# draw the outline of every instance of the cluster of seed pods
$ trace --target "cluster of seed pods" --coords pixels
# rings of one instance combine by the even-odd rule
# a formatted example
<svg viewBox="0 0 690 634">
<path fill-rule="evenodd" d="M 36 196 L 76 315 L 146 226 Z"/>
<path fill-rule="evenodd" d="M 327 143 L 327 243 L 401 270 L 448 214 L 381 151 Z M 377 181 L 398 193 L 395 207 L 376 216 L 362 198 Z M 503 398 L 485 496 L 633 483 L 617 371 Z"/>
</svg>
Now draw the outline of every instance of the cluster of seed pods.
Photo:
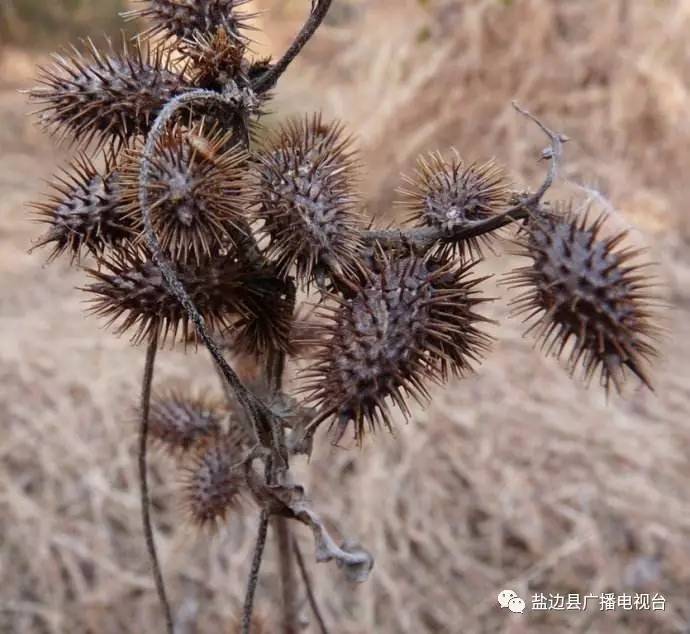
<svg viewBox="0 0 690 634">
<path fill-rule="evenodd" d="M 147 187 L 151 223 L 162 250 L 210 331 L 229 349 L 264 359 L 282 355 L 297 366 L 295 399 L 265 388 L 256 394 L 282 404 L 280 421 L 303 422 L 302 435 L 310 437 L 325 424 L 339 443 L 350 430 L 360 444 L 368 431 L 393 427 L 392 406 L 410 415 L 409 399 L 428 400 L 430 385 L 473 373 L 491 347 L 488 319 L 482 315 L 484 277 L 475 271 L 494 230 L 463 237 L 466 228 L 501 215 L 520 198 L 494 161 L 467 163 L 456 151 L 420 158 L 416 173 L 404 179 L 399 201 L 407 216 L 399 228 L 387 230 L 400 239 L 379 241 L 358 189 L 360 162 L 354 141 L 342 123 L 314 114 L 290 120 L 268 131 L 262 127 L 264 106 L 271 97 L 261 79 L 272 66 L 271 60 L 250 58 L 250 15 L 241 10 L 247 0 L 200 0 L 194 3 L 150 0 L 126 16 L 147 19 L 151 25 L 136 41 L 98 48 L 91 40 L 58 56 L 40 72 L 39 85 L 29 93 L 44 127 L 79 148 L 76 158 L 57 176 L 51 192 L 35 206 L 37 218 L 48 227 L 36 245 L 48 248 L 50 260 L 62 255 L 85 269 L 92 310 L 138 343 L 153 338 L 182 347 L 198 341 L 187 310 L 170 288 L 145 239 L 139 190 Z M 647 367 L 655 354 L 656 327 L 650 307 L 649 282 L 633 251 L 620 246 L 626 235 L 605 233 L 603 216 L 592 220 L 569 205 L 536 201 L 521 210 L 514 239 L 527 264 L 508 273 L 509 284 L 523 291 L 515 300 L 516 313 L 524 313 L 547 352 L 566 355 L 571 372 L 581 367 L 586 379 L 598 374 L 604 389 L 620 388 L 628 371 L 650 386 Z M 157 397 L 151 408 L 151 434 L 181 460 L 190 514 L 199 525 L 215 524 L 240 500 L 244 478 L 236 466 L 253 441 L 239 407 L 177 393 Z M 197 89 L 242 95 L 229 109 L 200 104 L 183 108 L 156 142 L 146 183 L 139 180 L 144 144 L 155 119 L 170 100 Z M 307 329 L 297 320 L 296 299 L 306 298 L 317 307 Z M 432 239 L 414 240 L 417 231 Z"/>
</svg>

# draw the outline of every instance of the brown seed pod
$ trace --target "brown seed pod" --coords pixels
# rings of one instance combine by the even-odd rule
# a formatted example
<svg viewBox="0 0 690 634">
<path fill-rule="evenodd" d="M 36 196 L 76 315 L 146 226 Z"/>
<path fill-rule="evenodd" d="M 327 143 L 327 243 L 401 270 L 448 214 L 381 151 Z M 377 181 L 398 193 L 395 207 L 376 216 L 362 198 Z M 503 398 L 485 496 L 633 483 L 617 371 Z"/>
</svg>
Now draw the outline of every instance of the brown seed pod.
<svg viewBox="0 0 690 634">
<path fill-rule="evenodd" d="M 235 351 L 258 355 L 262 355 L 272 350 L 281 350 L 289 354 L 294 352 L 291 338 L 293 323 L 294 302 L 292 298 L 292 281 L 278 278 L 273 268 L 257 266 L 253 274 L 247 276 L 242 298 L 246 309 L 244 314 L 235 324 L 232 336 L 232 345 Z"/>
<path fill-rule="evenodd" d="M 230 145 L 232 131 L 226 133 L 201 121 L 188 127 L 176 125 L 161 135 L 151 162 L 149 183 L 150 219 L 162 248 L 174 261 L 199 263 L 224 246 L 234 243 L 234 238 L 242 229 L 247 199 L 243 189 L 244 165 L 248 157 L 239 147 Z M 122 168 L 123 195 L 127 217 L 143 236 L 143 220 L 139 203 L 140 185 L 139 181 L 142 150 L 127 151 Z"/>
<path fill-rule="evenodd" d="M 653 285 L 652 279 L 641 271 L 645 265 L 631 263 L 640 250 L 618 247 L 626 236 L 626 231 L 607 238 L 599 236 L 606 217 L 603 213 L 596 221 L 590 222 L 586 214 L 578 219 L 570 206 L 534 215 L 518 239 L 520 254 L 531 259 L 533 264 L 513 271 L 507 278 L 510 287 L 526 289 L 513 303 L 517 314 L 525 314 L 532 323 L 527 332 L 535 332 L 547 354 L 561 356 L 568 343 L 573 341 L 567 364 L 572 374 L 581 365 L 584 378 L 588 381 L 599 371 L 601 385 L 608 391 L 612 382 L 620 392 L 626 368 L 638 376 L 645 385 L 652 387 L 644 366 L 656 355 L 654 341 L 660 331 L 653 323 L 648 290 Z"/>
<path fill-rule="evenodd" d="M 475 312 L 476 305 L 482 302 L 476 287 L 481 280 L 469 275 L 473 264 L 452 263 L 440 265 L 430 258 L 410 257 L 389 262 L 383 254 L 381 272 L 367 271 L 362 273 L 366 281 L 357 295 L 347 300 L 334 297 L 337 304 L 321 329 L 322 338 L 317 344 L 320 349 L 314 364 L 303 373 L 310 380 L 303 390 L 308 392 L 308 400 L 325 417 L 334 417 L 337 425 L 336 441 L 341 438 L 349 422 L 354 421 L 356 439 L 361 442 L 366 422 L 373 432 L 380 423 L 391 429 L 387 398 L 395 402 L 405 414 L 410 415 L 404 398 L 411 396 L 420 401 L 427 398 L 426 379 L 439 382 L 445 379 L 449 371 L 462 376 L 471 371 L 473 362 L 478 361 L 491 339 L 476 327 L 487 320 Z"/>
<path fill-rule="evenodd" d="M 51 185 L 52 191 L 45 201 L 30 204 L 38 213 L 36 220 L 49 226 L 48 230 L 35 247 L 52 246 L 49 261 L 66 251 L 73 260 L 79 260 L 84 249 L 96 256 L 102 255 L 106 249 L 115 247 L 134 237 L 134 230 L 131 223 L 124 215 L 120 176 L 114 168 L 112 160 L 107 161 L 103 173 L 99 172 L 87 156 L 80 153 L 55 179 Z"/>
<path fill-rule="evenodd" d="M 353 270 L 361 244 L 360 231 L 362 222 L 356 210 L 357 198 L 354 189 L 357 162 L 351 147 L 351 139 L 345 136 L 341 124 L 325 124 L 319 114 L 308 118 L 291 121 L 279 131 L 257 155 L 254 183 L 258 218 L 264 222 L 263 230 L 271 239 L 266 255 L 274 259 L 281 275 L 286 277 L 294 265 L 298 279 L 309 282 L 317 266 L 329 269 L 336 267 L 347 273 Z"/>
<path fill-rule="evenodd" d="M 116 51 L 111 42 L 107 52 L 100 52 L 91 40 L 87 40 L 87 51 L 83 52 L 73 47 L 67 55 L 54 55 L 54 65 L 40 69 L 39 85 L 30 91 L 30 100 L 44 106 L 37 112 L 47 130 L 57 133 L 61 138 L 70 137 L 72 141 L 84 145 L 94 143 L 98 146 L 109 141 L 121 146 L 133 137 L 147 132 L 158 111 L 172 98 L 190 87 L 181 72 L 171 70 L 171 50 L 161 45 L 153 47 L 136 43 L 130 44 L 123 38 L 122 51 Z"/>
<path fill-rule="evenodd" d="M 145 252 L 127 249 L 114 253 L 103 261 L 102 270 L 86 269 L 94 281 L 82 289 L 96 296 L 91 301 L 91 313 L 108 318 L 108 326 L 117 322 L 116 332 L 120 334 L 131 330 L 133 343 L 144 341 L 157 331 L 163 344 L 171 337 L 174 341 L 180 332 L 182 341 L 196 343 L 198 336 L 186 312 L 168 287 L 159 268 Z M 271 340 L 271 346 L 289 348 L 288 339 L 282 339 L 289 330 L 282 321 L 288 318 L 282 313 L 269 317 L 270 302 L 266 302 L 266 278 L 276 280 L 266 272 L 262 272 L 237 258 L 233 253 L 211 257 L 202 263 L 173 264 L 174 270 L 211 331 L 220 332 L 227 330 L 234 335 L 254 320 L 261 322 L 256 328 L 268 333 L 257 341 L 251 340 L 243 342 L 252 352 L 260 353 L 264 350 L 251 347 L 266 341 L 272 336 L 279 340 Z"/>
<path fill-rule="evenodd" d="M 214 32 L 218 27 L 224 27 L 231 36 L 242 43 L 247 40 L 242 31 L 250 29 L 248 21 L 257 15 L 238 11 L 240 7 L 247 4 L 250 0 L 184 0 L 137 0 L 138 3 L 146 6 L 123 13 L 123 17 L 128 20 L 141 19 L 150 20 L 153 25 L 142 34 L 146 37 L 152 37 L 161 34 L 171 37 L 182 39 L 193 37 L 197 32 L 206 33 Z"/>
<path fill-rule="evenodd" d="M 192 83 L 197 87 L 214 90 L 220 90 L 232 80 L 240 79 L 240 83 L 244 85 L 248 83 L 249 63 L 245 60 L 246 46 L 231 35 L 224 27 L 220 27 L 212 34 L 195 33 L 191 38 L 183 41 L 180 45 L 181 53 L 191 61 L 189 72 Z"/>
<path fill-rule="evenodd" d="M 183 489 L 185 506 L 191 520 L 199 528 L 217 528 L 218 524 L 227 518 L 228 513 L 239 508 L 243 491 L 247 489 L 244 467 L 242 460 L 244 451 L 243 438 L 232 434 L 222 434 L 206 440 L 197 446 L 183 472 Z"/>
<path fill-rule="evenodd" d="M 171 391 L 162 395 L 155 396 L 150 402 L 149 431 L 152 438 L 156 440 L 167 450 L 173 454 L 186 451 L 200 441 L 220 434 L 222 430 L 222 422 L 226 413 L 219 403 L 207 398 L 190 396 L 176 391 Z"/>
<path fill-rule="evenodd" d="M 422 227 L 432 227 L 444 232 L 449 232 L 475 221 L 485 220 L 501 210 L 508 202 L 510 194 L 505 181 L 503 172 L 492 160 L 482 164 L 466 164 L 454 149 L 451 159 L 447 160 L 438 152 L 419 158 L 415 178 L 404 177 L 408 187 L 399 190 L 404 198 L 400 205 L 409 212 L 408 221 Z M 461 241 L 449 241 L 441 244 L 441 251 L 473 258 L 481 255 L 481 242 L 489 239 L 485 236 L 480 239 L 475 238 Z"/>
</svg>

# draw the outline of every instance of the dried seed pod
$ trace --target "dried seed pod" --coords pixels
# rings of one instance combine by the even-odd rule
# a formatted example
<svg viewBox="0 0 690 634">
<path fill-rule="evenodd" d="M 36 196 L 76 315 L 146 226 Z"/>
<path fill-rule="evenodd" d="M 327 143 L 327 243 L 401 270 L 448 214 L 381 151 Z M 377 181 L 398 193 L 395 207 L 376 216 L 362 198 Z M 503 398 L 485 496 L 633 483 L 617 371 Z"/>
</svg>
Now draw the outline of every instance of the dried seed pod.
<svg viewBox="0 0 690 634">
<path fill-rule="evenodd" d="M 152 22 L 151 26 L 143 35 L 149 38 L 161 34 L 171 37 L 183 39 L 193 37 L 196 32 L 207 33 L 215 31 L 219 27 L 224 27 L 231 36 L 239 41 L 247 41 L 242 31 L 250 28 L 247 22 L 257 15 L 238 11 L 239 7 L 246 4 L 251 0 L 184 0 L 136 0 L 146 6 L 122 14 L 125 19 L 130 20 L 143 18 Z"/>
<path fill-rule="evenodd" d="M 183 342 L 197 342 L 197 334 L 191 323 L 187 313 L 168 287 L 159 268 L 144 252 L 128 249 L 114 253 L 103 261 L 101 270 L 87 269 L 94 281 L 82 289 L 96 296 L 91 301 L 91 313 L 109 318 L 108 325 L 120 322 L 116 329 L 118 334 L 133 330 L 132 341 L 137 344 L 158 332 L 163 344 L 170 336 L 175 341 L 180 331 Z M 266 278 L 272 279 L 268 271 L 260 272 L 257 268 L 242 261 L 232 253 L 224 255 L 214 255 L 202 263 L 173 264 L 174 270 L 211 331 L 222 332 L 227 330 L 233 335 L 242 331 L 254 320 L 259 322 L 258 328 L 265 335 L 256 342 L 252 340 L 243 343 L 253 352 L 260 353 L 265 350 L 252 348 L 252 343 L 258 345 L 272 337 L 271 346 L 289 348 L 289 341 L 283 338 L 289 330 L 282 321 L 288 317 L 282 313 L 269 317 L 271 302 L 267 302 Z"/>
<path fill-rule="evenodd" d="M 86 269 L 95 281 L 82 289 L 96 296 L 91 300 L 91 312 L 108 318 L 108 325 L 120 322 L 116 329 L 117 335 L 133 329 L 132 341 L 136 344 L 149 338 L 155 332 L 159 332 L 163 343 L 171 336 L 176 339 L 181 326 L 183 341 L 196 341 L 196 332 L 190 325 L 187 313 L 169 289 L 158 266 L 143 252 L 131 250 L 114 253 L 102 263 L 102 270 Z M 208 327 L 213 330 L 230 327 L 235 304 L 233 300 L 237 286 L 232 275 L 222 276 L 222 265 L 215 269 L 210 263 L 208 267 L 173 264 L 174 270 L 202 315 Z"/>
<path fill-rule="evenodd" d="M 289 354 L 294 352 L 291 339 L 294 307 L 293 284 L 290 280 L 280 280 L 272 267 L 257 266 L 251 276 L 247 276 L 243 301 L 246 308 L 245 313 L 235 324 L 232 339 L 232 346 L 236 351 L 259 355 L 276 350 L 281 350 Z"/>
<path fill-rule="evenodd" d="M 325 124 L 319 114 L 302 120 L 293 120 L 276 134 L 258 155 L 255 173 L 255 186 L 258 218 L 265 222 L 263 229 L 270 239 L 267 255 L 274 259 L 282 276 L 287 276 L 294 265 L 298 279 L 310 281 L 316 267 L 329 269 L 338 268 L 345 273 L 353 270 L 361 245 L 360 230 L 363 224 L 356 210 L 357 198 L 354 189 L 356 162 L 355 155 L 351 149 L 351 139 L 345 136 L 341 124 Z"/>
<path fill-rule="evenodd" d="M 242 437 L 224 434 L 216 436 L 198 445 L 189 463 L 184 469 L 183 486 L 186 509 L 193 523 L 200 528 L 215 528 L 217 524 L 226 519 L 229 512 L 239 508 L 242 493 L 246 488 L 246 481 L 242 462 L 243 452 Z"/>
<path fill-rule="evenodd" d="M 444 232 L 451 232 L 472 222 L 489 218 L 507 204 L 510 196 L 502 170 L 492 161 L 481 164 L 466 165 L 455 149 L 449 161 L 438 152 L 419 158 L 415 178 L 404 177 L 409 187 L 400 191 L 404 198 L 400 205 L 409 211 L 408 220 L 418 226 L 432 227 Z M 455 255 L 477 257 L 482 254 L 480 239 L 474 238 L 458 242 L 450 241 L 442 243 L 441 249 Z M 485 235 L 481 240 L 488 240 Z"/>
<path fill-rule="evenodd" d="M 53 190 L 45 201 L 31 204 L 38 212 L 37 221 L 50 225 L 48 230 L 35 247 L 50 245 L 52 249 L 49 260 L 53 259 L 64 252 L 68 252 L 73 260 L 78 260 L 84 249 L 98 257 L 108 248 L 113 248 L 134 237 L 134 230 L 131 223 L 124 215 L 120 176 L 114 168 L 112 160 L 107 161 L 103 173 L 99 172 L 86 155 L 78 155 L 56 178 L 51 186 Z"/>
<path fill-rule="evenodd" d="M 245 61 L 246 46 L 231 35 L 224 27 L 220 27 L 212 34 L 195 33 L 191 39 L 184 40 L 180 46 L 181 53 L 191 61 L 189 72 L 192 83 L 197 87 L 213 90 L 220 90 L 232 80 L 238 81 L 245 86 L 248 82 L 249 63 Z"/>
<path fill-rule="evenodd" d="M 361 442 L 367 421 L 372 432 L 380 424 L 391 427 L 387 398 L 396 403 L 405 414 L 410 415 L 405 400 L 408 395 L 420 400 L 428 397 L 424 380 L 443 381 L 449 370 L 461 376 L 468 373 L 487 348 L 490 338 L 476 327 L 487 320 L 473 310 L 482 301 L 476 287 L 481 280 L 470 276 L 472 266 L 456 263 L 440 265 L 430 258 L 410 257 L 389 262 L 382 254 L 381 272 L 361 272 L 366 280 L 358 294 L 347 300 L 335 298 L 337 305 L 322 329 L 322 338 L 317 344 L 320 348 L 314 365 L 304 372 L 310 381 L 304 388 L 309 394 L 308 399 L 318 411 L 324 412 L 323 418 L 334 417 L 337 425 L 336 439 L 340 440 L 350 420 L 355 422 L 355 438 Z"/>
<path fill-rule="evenodd" d="M 184 452 L 200 441 L 220 434 L 222 430 L 222 422 L 226 413 L 219 403 L 203 398 L 190 396 L 173 391 L 163 395 L 156 396 L 150 401 L 149 432 L 152 438 L 158 441 L 171 453 Z"/>
<path fill-rule="evenodd" d="M 110 141 L 120 145 L 137 135 L 146 133 L 159 110 L 172 98 L 190 87 L 181 72 L 171 70 L 171 50 L 161 45 L 153 47 L 137 43 L 129 44 L 124 39 L 122 51 L 116 51 L 111 43 L 107 52 L 100 52 L 91 40 L 87 40 L 87 52 L 82 52 L 73 47 L 68 55 L 54 55 L 54 65 L 40 69 L 39 86 L 30 91 L 30 100 L 44 105 L 38 112 L 46 129 L 59 134 L 61 138 L 71 136 L 73 141 L 85 145 L 95 142 L 98 146 Z"/>
<path fill-rule="evenodd" d="M 612 382 L 620 392 L 626 368 L 638 376 L 645 385 L 652 387 L 644 367 L 656 354 L 654 342 L 660 331 L 654 326 L 648 289 L 653 286 L 651 278 L 641 271 L 644 266 L 630 262 L 640 251 L 629 248 L 617 249 L 626 236 L 626 231 L 607 238 L 599 236 L 606 217 L 602 214 L 595 222 L 589 222 L 586 214 L 579 220 L 570 209 L 560 207 L 554 212 L 542 212 L 533 216 L 518 240 L 520 254 L 532 259 L 532 264 L 512 272 L 507 279 L 510 287 L 527 289 L 513 301 L 516 314 L 527 314 L 526 320 L 533 320 L 528 332 L 535 332 L 547 354 L 561 356 L 569 341 L 573 343 L 567 364 L 572 374 L 580 366 L 587 382 L 599 371 L 601 385 L 608 391 Z"/>
<path fill-rule="evenodd" d="M 151 162 L 149 183 L 150 219 L 162 248 L 176 261 L 199 263 L 227 244 L 233 244 L 238 233 L 243 230 L 245 209 L 248 203 L 243 189 L 244 165 L 248 157 L 239 147 L 229 145 L 233 132 L 225 132 L 201 122 L 188 128 L 178 124 L 161 135 Z M 143 220 L 139 203 L 141 150 L 132 150 L 127 153 L 122 169 L 123 196 L 128 218 L 143 235 Z"/>
</svg>

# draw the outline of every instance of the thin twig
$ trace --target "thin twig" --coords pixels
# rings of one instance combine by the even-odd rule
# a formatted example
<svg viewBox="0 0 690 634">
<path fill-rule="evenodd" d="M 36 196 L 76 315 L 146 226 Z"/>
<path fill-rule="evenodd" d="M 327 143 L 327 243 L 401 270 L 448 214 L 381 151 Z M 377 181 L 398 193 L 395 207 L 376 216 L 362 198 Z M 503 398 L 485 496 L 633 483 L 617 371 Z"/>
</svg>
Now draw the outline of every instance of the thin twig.
<svg viewBox="0 0 690 634">
<path fill-rule="evenodd" d="M 224 374 L 217 363 L 216 363 L 214 358 L 212 357 L 214 369 L 219 379 L 221 387 L 225 396 L 227 404 L 232 407 L 236 404 L 236 396 L 234 392 L 229 385 L 225 378 Z M 254 430 L 249 429 L 250 438 Z"/>
<path fill-rule="evenodd" d="M 268 91 L 274 86 L 290 64 L 308 42 L 322 23 L 332 4 L 332 0 L 319 0 L 313 7 L 307 20 L 297 36 L 280 60 L 254 82 L 253 89 L 257 94 Z"/>
<path fill-rule="evenodd" d="M 140 410 L 140 430 L 138 460 L 140 483 L 140 491 L 142 514 L 142 520 L 146 545 L 152 569 L 159 600 L 164 613 L 168 634 L 173 634 L 174 630 L 171 610 L 167 595 L 157 554 L 150 515 L 150 506 L 147 471 L 147 453 L 150 403 L 155 363 L 158 341 L 158 330 L 155 329 L 148 344 L 142 384 Z"/>
<path fill-rule="evenodd" d="M 329 633 L 317 602 L 309 574 L 300 548 L 297 541 L 293 536 L 293 548 L 302 579 L 305 586 L 309 603 L 321 631 L 321 634 L 329 634 Z"/>
<path fill-rule="evenodd" d="M 549 129 L 536 117 L 513 102 L 515 110 L 532 121 L 546 134 L 550 141 L 550 148 L 543 153 L 542 157 L 550 160 L 549 169 L 540 187 L 534 193 L 527 196 L 505 211 L 490 218 L 467 223 L 450 230 L 443 230 L 432 227 L 425 227 L 406 230 L 400 229 L 364 231 L 363 238 L 369 242 L 378 242 L 387 247 L 409 245 L 420 251 L 426 251 L 438 241 L 457 242 L 474 238 L 494 231 L 513 222 L 526 218 L 539 203 L 555 180 L 562 153 L 562 147 L 568 138 Z"/>
<path fill-rule="evenodd" d="M 139 201 L 146 240 L 154 261 L 159 268 L 171 292 L 185 309 L 199 336 L 207 347 L 252 423 L 257 440 L 266 446 L 272 446 L 270 426 L 272 415 L 268 408 L 247 389 L 225 359 L 218 345 L 206 329 L 203 318 L 163 253 L 151 221 L 149 201 L 149 185 L 153 156 L 159 139 L 164 131 L 167 124 L 179 109 L 188 104 L 210 102 L 227 106 L 227 100 L 219 93 L 201 89 L 188 92 L 178 96 L 169 101 L 156 117 L 148 135 L 141 158 L 139 181 Z M 285 459 L 284 452 L 274 446 L 277 459 L 284 463 Z"/>
<path fill-rule="evenodd" d="M 242 634 L 250 634 L 251 628 L 254 601 L 259 574 L 266 542 L 269 517 L 267 510 L 262 510 L 260 518 L 256 541 L 247 587 L 243 609 L 242 624 Z"/>
<path fill-rule="evenodd" d="M 276 516 L 272 522 L 276 533 L 282 592 L 283 618 L 282 628 L 283 634 L 298 634 L 298 613 L 296 585 L 293 555 L 291 545 L 292 539 L 288 520 L 283 517 Z"/>
</svg>

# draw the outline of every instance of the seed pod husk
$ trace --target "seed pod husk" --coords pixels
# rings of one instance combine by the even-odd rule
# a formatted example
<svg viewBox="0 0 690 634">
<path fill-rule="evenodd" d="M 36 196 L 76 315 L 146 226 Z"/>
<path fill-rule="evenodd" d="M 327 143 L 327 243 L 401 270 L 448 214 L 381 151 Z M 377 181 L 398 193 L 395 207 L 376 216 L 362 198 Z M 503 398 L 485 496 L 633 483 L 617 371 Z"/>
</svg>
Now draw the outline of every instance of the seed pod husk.
<svg viewBox="0 0 690 634">
<path fill-rule="evenodd" d="M 249 81 L 250 64 L 245 58 L 246 46 L 232 37 L 224 27 L 220 27 L 212 34 L 196 33 L 189 39 L 184 40 L 179 46 L 182 54 L 191 61 L 188 73 L 192 82 L 197 87 L 212 90 L 221 90 L 231 81 L 235 81 L 240 85 L 247 85 Z"/>
<path fill-rule="evenodd" d="M 183 483 L 184 502 L 189 517 L 194 525 L 201 529 L 213 529 L 226 520 L 229 513 L 239 509 L 243 492 L 247 489 L 244 467 L 241 462 L 244 450 L 242 439 L 231 434 L 222 434 L 209 439 L 197 445 L 184 468 Z"/>
<path fill-rule="evenodd" d="M 50 246 L 52 250 L 49 256 L 49 262 L 63 253 L 68 253 L 73 261 L 79 260 L 84 251 L 100 257 L 107 249 L 114 248 L 134 239 L 135 231 L 129 219 L 125 217 L 120 174 L 113 168 L 113 161 L 107 161 L 104 169 L 100 172 L 86 155 L 80 154 L 56 176 L 51 186 L 52 191 L 44 201 L 30 204 L 38 212 L 36 220 L 48 225 L 48 230 L 35 247 Z"/>
<path fill-rule="evenodd" d="M 224 132 L 213 126 L 207 126 L 203 120 L 196 124 L 176 125 L 161 135 L 150 163 L 148 186 L 151 223 L 163 250 L 175 261 L 200 263 L 221 248 L 234 244 L 238 233 L 245 231 L 245 218 L 247 202 L 243 179 L 247 155 L 240 147 L 231 144 L 232 131 Z M 143 219 L 139 202 L 141 149 L 126 152 L 122 170 L 123 193 L 127 217 L 143 237 Z"/>
<path fill-rule="evenodd" d="M 261 270 L 242 260 L 231 251 L 223 255 L 215 254 L 202 263 L 172 264 L 173 269 L 202 316 L 208 329 L 219 334 L 228 333 L 234 336 L 256 320 L 262 336 L 242 342 L 255 355 L 265 352 L 260 346 L 268 341 L 276 348 L 289 349 L 290 315 L 282 310 L 269 317 L 270 308 L 278 304 L 278 299 L 270 295 L 275 278 L 269 270 Z M 185 343 L 198 343 L 198 335 L 187 313 L 177 298 L 170 290 L 159 268 L 144 250 L 128 249 L 116 252 L 104 259 L 100 270 L 86 269 L 93 281 L 82 289 L 95 296 L 90 300 L 92 313 L 108 318 L 107 326 L 113 325 L 117 334 L 132 333 L 132 342 L 138 344 L 158 332 L 162 344 L 169 340 L 181 339 Z"/>
<path fill-rule="evenodd" d="M 661 332 L 654 324 L 649 288 L 654 286 L 652 278 L 642 270 L 648 265 L 633 262 L 641 250 L 619 247 L 628 233 L 624 231 L 607 238 L 602 235 L 602 227 L 607 219 L 604 213 L 591 223 L 587 214 L 577 217 L 570 206 L 534 214 L 518 238 L 518 253 L 533 260 L 530 265 L 517 269 L 507 277 L 509 286 L 524 290 L 513 302 L 515 313 L 526 317 L 531 324 L 527 332 L 534 333 L 545 352 L 560 357 L 572 342 L 566 363 L 572 374 L 581 366 L 583 376 L 588 383 L 598 371 L 601 386 L 608 392 L 612 383 L 617 391 L 621 390 L 626 371 L 630 371 L 651 389 L 646 367 L 656 355 L 655 340 Z"/>
<path fill-rule="evenodd" d="M 360 233 L 363 223 L 357 210 L 358 198 L 355 191 L 357 162 L 351 147 L 351 139 L 345 136 L 341 124 L 325 124 L 319 114 L 309 118 L 292 121 L 278 131 L 257 155 L 254 183 L 257 217 L 264 223 L 263 230 L 271 240 L 266 255 L 274 260 L 281 276 L 287 276 L 294 269 L 298 280 L 310 283 L 317 268 L 349 274 L 354 270 L 362 244 Z"/>
<path fill-rule="evenodd" d="M 190 88 L 181 71 L 173 70 L 170 48 L 160 45 L 145 45 L 138 42 L 130 43 L 123 39 L 122 50 L 117 52 L 110 42 L 108 51 L 99 51 L 89 38 L 84 52 L 74 47 L 66 54 L 53 56 L 54 64 L 40 69 L 39 85 L 30 91 L 30 100 L 43 106 L 38 112 L 41 122 L 47 130 L 82 146 L 112 144 L 117 148 L 127 144 L 133 137 L 146 133 L 161 108 L 174 97 Z"/>
<path fill-rule="evenodd" d="M 248 22 L 257 14 L 251 14 L 237 10 L 242 6 L 247 4 L 250 0 L 198 0 L 181 2 L 177 0 L 137 0 L 143 7 L 123 13 L 123 17 L 128 20 L 143 19 L 151 21 L 151 26 L 143 34 L 146 38 L 161 35 L 179 39 L 191 38 L 197 33 L 213 33 L 218 27 L 222 27 L 236 40 L 245 42 L 247 39 L 243 32 L 250 29 Z"/>
<path fill-rule="evenodd" d="M 149 419 L 149 432 L 151 437 L 165 448 L 169 453 L 174 454 L 187 451 L 202 440 L 211 438 L 221 433 L 222 429 L 222 423 L 225 412 L 218 402 L 205 397 L 190 396 L 179 391 L 171 391 L 155 396 L 151 399 Z"/>
<path fill-rule="evenodd" d="M 341 438 L 350 421 L 354 421 L 356 438 L 360 443 L 367 425 L 373 431 L 382 424 L 391 430 L 391 421 L 387 401 L 393 401 L 408 416 L 407 396 L 423 401 L 428 398 L 428 381 L 443 382 L 450 373 L 462 376 L 468 374 L 487 348 L 491 339 L 476 326 L 488 320 L 475 312 L 476 305 L 484 301 L 478 294 L 477 284 L 482 280 L 471 275 L 472 264 L 440 263 L 430 258 L 411 257 L 390 261 L 382 254 L 380 271 L 361 271 L 364 281 L 360 291 L 348 300 L 333 296 L 335 307 L 322 313 L 326 320 L 322 325 L 315 363 L 306 370 L 308 401 L 336 423 L 336 441 Z"/>
<path fill-rule="evenodd" d="M 407 221 L 419 227 L 432 227 L 444 233 L 449 233 L 467 226 L 473 222 L 484 220 L 501 211 L 508 202 L 510 195 L 503 171 L 494 161 L 466 164 L 455 150 L 449 161 L 439 153 L 432 153 L 427 157 L 420 157 L 414 178 L 404 177 L 407 186 L 399 191 L 404 196 L 401 205 L 408 213 Z M 456 256 L 474 258 L 481 257 L 482 242 L 488 243 L 488 236 L 459 241 L 445 240 L 440 243 L 440 253 Z"/>
</svg>

